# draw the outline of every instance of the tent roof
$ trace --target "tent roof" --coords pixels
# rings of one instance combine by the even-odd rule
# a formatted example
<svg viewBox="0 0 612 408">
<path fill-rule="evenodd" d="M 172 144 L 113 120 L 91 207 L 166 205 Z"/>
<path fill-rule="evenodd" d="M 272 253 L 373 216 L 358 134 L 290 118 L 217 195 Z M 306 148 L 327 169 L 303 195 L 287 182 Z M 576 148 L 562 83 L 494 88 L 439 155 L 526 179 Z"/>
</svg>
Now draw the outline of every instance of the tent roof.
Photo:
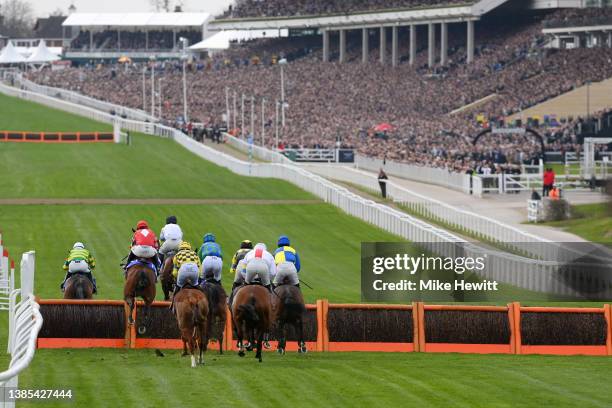
<svg viewBox="0 0 612 408">
<path fill-rule="evenodd" d="M 195 27 L 204 25 L 210 17 L 210 13 L 195 13 L 182 12 L 178 13 L 73 13 L 63 22 L 62 26 L 97 27 Z"/>
<path fill-rule="evenodd" d="M 50 51 L 46 45 L 44 40 L 41 39 L 38 46 L 34 51 L 30 57 L 28 57 L 27 62 L 34 63 L 43 63 L 55 61 L 60 59 L 60 57 L 54 54 Z"/>
<path fill-rule="evenodd" d="M 226 30 L 224 31 L 220 31 L 204 40 L 189 47 L 192 50 L 220 50 L 229 49 L 231 41 L 240 41 L 238 42 L 259 38 L 274 38 L 279 37 L 278 30 L 248 30 L 244 31 L 234 30 Z"/>
<path fill-rule="evenodd" d="M 7 45 L 0 53 L 0 64 L 7 64 L 25 62 L 25 58 L 20 54 L 17 51 L 10 41 L 9 41 Z"/>
</svg>

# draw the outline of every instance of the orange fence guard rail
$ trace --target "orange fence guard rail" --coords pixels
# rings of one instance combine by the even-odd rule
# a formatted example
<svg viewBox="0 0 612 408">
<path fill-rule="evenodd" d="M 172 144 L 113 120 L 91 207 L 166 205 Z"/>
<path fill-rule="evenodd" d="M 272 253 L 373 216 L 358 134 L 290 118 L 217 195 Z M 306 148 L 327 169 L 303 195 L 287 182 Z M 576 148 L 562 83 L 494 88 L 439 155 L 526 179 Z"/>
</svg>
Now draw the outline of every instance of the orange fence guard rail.
<svg viewBox="0 0 612 408">
<path fill-rule="evenodd" d="M 325 299 L 318 299 L 316 303 L 307 305 L 307 310 L 315 312 L 317 329 L 316 341 L 306 342 L 310 351 L 327 352 L 361 351 L 378 352 L 444 352 L 502 354 L 608 355 L 612 356 L 612 305 L 606 304 L 601 308 L 522 307 L 517 301 L 506 306 L 429 305 L 417 301 L 407 305 L 355 304 L 331 304 Z M 397 310 L 410 311 L 412 316 L 412 342 L 401 343 L 383 342 L 330 342 L 328 322 L 329 311 L 334 309 L 355 310 Z M 526 313 L 578 313 L 601 314 L 605 320 L 606 328 L 606 345 L 531 345 L 523 344 L 521 324 L 521 317 Z M 464 311 L 505 313 L 511 338 L 508 343 L 491 344 L 437 343 L 427 341 L 426 315 L 428 311 Z M 136 332 L 136 325 L 127 324 L 129 310 L 124 301 L 110 300 L 38 300 L 41 305 L 75 304 L 92 306 L 101 305 L 124 306 L 125 332 L 122 339 L 50 338 L 38 338 L 38 348 L 77 348 L 92 347 L 181 349 L 183 342 L 179 339 L 161 339 L 139 338 Z M 228 307 L 226 311 L 227 317 L 224 331 L 223 350 L 237 350 L 232 328 L 231 315 Z M 170 302 L 154 302 L 152 307 L 168 307 Z M 287 344 L 287 351 L 295 351 L 296 345 L 291 342 Z M 218 344 L 212 342 L 209 346 L 212 352 L 218 348 Z M 132 318 L 136 321 L 138 307 L 134 307 Z M 144 302 L 138 301 L 137 306 L 142 307 Z M 270 342 L 275 346 L 276 342 Z"/>
</svg>

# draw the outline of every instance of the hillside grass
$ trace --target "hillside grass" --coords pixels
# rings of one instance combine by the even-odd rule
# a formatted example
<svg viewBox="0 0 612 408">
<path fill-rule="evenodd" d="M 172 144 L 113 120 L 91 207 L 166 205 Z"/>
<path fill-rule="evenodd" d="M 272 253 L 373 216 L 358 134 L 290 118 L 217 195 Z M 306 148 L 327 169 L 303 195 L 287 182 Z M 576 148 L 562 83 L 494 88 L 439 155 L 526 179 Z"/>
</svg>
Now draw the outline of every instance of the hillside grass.
<svg viewBox="0 0 612 408">
<path fill-rule="evenodd" d="M 612 243 L 612 209 L 609 203 L 600 203 L 598 204 L 589 204 L 572 206 L 571 211 L 571 219 L 562 221 L 548 222 L 543 224 L 559 228 L 579 236 L 589 241 L 601 243 Z"/>
<path fill-rule="evenodd" d="M 0 93 L 0 131 L 23 131 L 46 132 L 112 132 L 112 126 L 98 122 L 73 114 L 58 111 L 42 105 Z"/>
</svg>

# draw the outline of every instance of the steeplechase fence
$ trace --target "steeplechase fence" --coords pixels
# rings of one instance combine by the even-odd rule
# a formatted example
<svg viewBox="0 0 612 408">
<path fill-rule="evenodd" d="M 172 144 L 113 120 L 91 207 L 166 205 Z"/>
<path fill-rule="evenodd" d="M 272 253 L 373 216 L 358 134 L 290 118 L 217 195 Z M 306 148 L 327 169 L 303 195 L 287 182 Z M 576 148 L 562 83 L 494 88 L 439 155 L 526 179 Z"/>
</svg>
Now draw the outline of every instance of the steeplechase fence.
<svg viewBox="0 0 612 408">
<path fill-rule="evenodd" d="M 18 375 L 27 368 L 34 357 L 36 349 L 37 336 L 43 324 L 43 319 L 33 293 L 35 261 L 35 255 L 33 251 L 22 255 L 20 272 L 21 278 L 21 288 L 13 290 L 10 295 L 9 304 L 9 331 L 7 352 L 12 356 L 7 370 L 0 372 L 0 392 L 5 395 L 3 388 L 18 389 Z M 14 402 L 4 402 L 0 399 L 0 408 L 14 407 Z"/>
<path fill-rule="evenodd" d="M 304 321 L 304 336 L 310 351 L 323 352 L 367 351 L 372 352 L 449 352 L 466 353 L 588 355 L 612 355 L 611 306 L 607 304 L 600 308 L 526 307 L 516 303 L 500 306 L 432 305 L 416 302 L 406 305 L 359 304 L 333 304 L 324 299 L 308 305 Z M 126 324 L 128 310 L 121 301 L 38 300 L 44 321 L 37 343 L 39 348 L 84 348 L 91 347 L 180 349 L 182 344 L 175 318 L 168 308 L 170 302 L 155 302 L 152 309 L 153 321 L 146 336 L 139 335 L 135 329 L 142 317 L 142 302 L 133 312 L 137 325 Z M 224 350 L 236 350 L 235 333 L 232 328 L 229 309 L 224 334 Z M 296 333 L 290 329 L 288 336 L 288 350 L 296 350 Z M 271 336 L 273 349 L 279 333 L 273 329 Z M 214 351 L 218 348 L 218 344 L 210 342 L 209 348 Z"/>
<path fill-rule="evenodd" d="M 4 131 L 0 131 L 0 142 L 54 143 L 112 143 L 116 140 L 114 134 L 110 132 L 68 132 L 64 133 L 58 132 L 26 132 Z"/>
</svg>

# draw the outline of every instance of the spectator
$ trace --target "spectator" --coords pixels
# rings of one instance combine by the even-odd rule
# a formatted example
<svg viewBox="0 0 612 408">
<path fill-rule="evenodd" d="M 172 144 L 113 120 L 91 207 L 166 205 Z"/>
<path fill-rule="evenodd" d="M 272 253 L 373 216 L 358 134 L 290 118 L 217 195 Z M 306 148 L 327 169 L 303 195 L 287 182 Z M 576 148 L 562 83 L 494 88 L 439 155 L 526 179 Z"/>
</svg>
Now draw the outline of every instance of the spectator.
<svg viewBox="0 0 612 408">
<path fill-rule="evenodd" d="M 549 193 L 553 187 L 555 180 L 555 173 L 552 168 L 548 167 L 545 171 L 543 175 L 543 196 L 549 196 Z"/>
<path fill-rule="evenodd" d="M 387 192 L 386 186 L 388 179 L 388 177 L 382 168 L 380 168 L 378 176 L 378 181 L 381 191 L 381 193 L 382 197 L 386 199 L 386 190 Z"/>
</svg>

